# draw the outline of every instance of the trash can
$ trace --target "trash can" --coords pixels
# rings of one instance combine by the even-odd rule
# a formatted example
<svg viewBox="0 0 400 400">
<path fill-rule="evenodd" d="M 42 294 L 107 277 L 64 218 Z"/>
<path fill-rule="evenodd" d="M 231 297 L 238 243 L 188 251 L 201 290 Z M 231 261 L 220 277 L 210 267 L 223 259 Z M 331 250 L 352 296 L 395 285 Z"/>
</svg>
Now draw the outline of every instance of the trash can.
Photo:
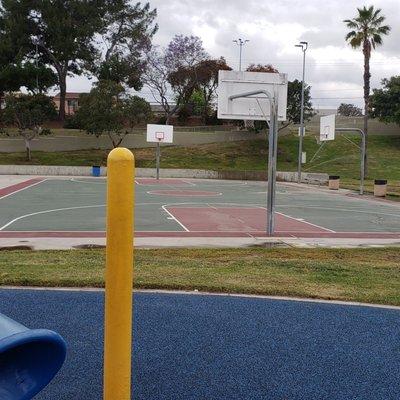
<svg viewBox="0 0 400 400">
<path fill-rule="evenodd" d="M 97 177 L 99 177 L 101 172 L 101 167 L 99 166 L 92 166 L 92 176 Z"/>
<path fill-rule="evenodd" d="M 387 180 L 375 180 L 374 183 L 374 196 L 379 197 L 385 197 L 387 193 Z"/>
<path fill-rule="evenodd" d="M 329 182 L 328 186 L 330 190 L 339 190 L 340 182 L 340 176 L 329 176 Z"/>
</svg>

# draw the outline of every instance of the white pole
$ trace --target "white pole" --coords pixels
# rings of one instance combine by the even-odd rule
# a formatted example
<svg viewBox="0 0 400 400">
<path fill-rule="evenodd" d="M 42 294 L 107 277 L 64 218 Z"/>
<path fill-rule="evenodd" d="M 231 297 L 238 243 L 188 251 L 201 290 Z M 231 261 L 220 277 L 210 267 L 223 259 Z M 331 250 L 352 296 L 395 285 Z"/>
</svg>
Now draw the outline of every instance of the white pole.
<svg viewBox="0 0 400 400">
<path fill-rule="evenodd" d="M 300 125 L 299 145 L 298 152 L 298 182 L 300 185 L 301 181 L 302 161 L 302 157 L 304 129 L 304 101 L 305 79 L 305 65 L 306 51 L 308 47 L 308 42 L 301 42 L 301 44 L 295 47 L 301 47 L 303 54 L 303 61 L 302 78 L 301 101 Z"/>
</svg>

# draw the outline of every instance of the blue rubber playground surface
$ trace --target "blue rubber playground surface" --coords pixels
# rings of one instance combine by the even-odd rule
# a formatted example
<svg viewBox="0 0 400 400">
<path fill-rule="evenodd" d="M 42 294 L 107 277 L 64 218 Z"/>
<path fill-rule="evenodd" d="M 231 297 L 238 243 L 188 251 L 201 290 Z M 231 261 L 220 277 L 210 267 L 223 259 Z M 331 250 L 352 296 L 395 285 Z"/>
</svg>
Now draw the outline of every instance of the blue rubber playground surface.
<svg viewBox="0 0 400 400">
<path fill-rule="evenodd" d="M 400 310 L 319 303 L 274 300 L 258 298 L 183 294 L 135 293 L 134 302 L 133 399 L 138 400 L 218 400 L 248 399 L 255 400 L 398 400 L 400 396 Z M 65 365 L 52 383 L 35 400 L 97 400 L 102 398 L 103 292 L 77 291 L 44 291 L 0 289 L 0 311 L 31 328 L 46 328 L 58 331 L 68 342 L 68 353 Z"/>
</svg>

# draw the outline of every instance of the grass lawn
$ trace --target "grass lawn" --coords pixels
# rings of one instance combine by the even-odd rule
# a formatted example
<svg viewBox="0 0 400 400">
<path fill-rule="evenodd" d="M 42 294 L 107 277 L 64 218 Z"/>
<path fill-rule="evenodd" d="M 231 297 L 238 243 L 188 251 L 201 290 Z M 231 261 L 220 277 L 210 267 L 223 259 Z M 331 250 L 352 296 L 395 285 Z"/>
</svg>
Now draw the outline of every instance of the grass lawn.
<svg viewBox="0 0 400 400">
<path fill-rule="evenodd" d="M 181 168 L 223 170 L 262 170 L 266 168 L 268 150 L 266 140 L 260 139 L 245 141 L 207 144 L 188 147 L 172 146 L 163 148 L 161 164 L 162 168 Z M 312 172 L 325 172 L 329 174 L 340 175 L 344 185 L 350 188 L 357 187 L 360 171 L 360 152 L 356 146 L 360 141 L 357 135 L 347 135 L 355 144 L 350 143 L 342 134 L 333 142 L 328 142 L 316 157 L 312 160 L 319 147 L 314 135 L 305 136 L 304 149 L 307 153 L 308 162 L 304 166 L 302 170 Z M 400 137 L 394 136 L 370 136 L 368 144 L 369 164 L 369 173 L 367 179 L 367 191 L 372 189 L 373 179 L 387 179 L 389 183 L 389 193 L 400 194 Z M 78 165 L 105 165 L 108 151 L 99 150 L 82 150 L 77 151 L 49 153 L 45 152 L 33 152 L 33 162 L 25 162 L 25 153 L 0 153 L 0 164 Z M 280 137 L 278 149 L 278 170 L 285 171 L 297 171 L 297 155 L 298 137 L 293 134 Z M 155 152 L 153 148 L 134 149 L 137 167 L 155 167 Z"/>
<path fill-rule="evenodd" d="M 398 248 L 360 249 L 271 249 L 250 248 L 242 249 L 136 249 L 135 288 L 194 290 L 217 292 L 294 296 L 316 298 L 346 300 L 375 303 L 400 305 L 400 254 Z M 90 250 L 48 251 L 0 251 L 0 285 L 71 287 L 104 287 L 104 249 Z"/>
</svg>

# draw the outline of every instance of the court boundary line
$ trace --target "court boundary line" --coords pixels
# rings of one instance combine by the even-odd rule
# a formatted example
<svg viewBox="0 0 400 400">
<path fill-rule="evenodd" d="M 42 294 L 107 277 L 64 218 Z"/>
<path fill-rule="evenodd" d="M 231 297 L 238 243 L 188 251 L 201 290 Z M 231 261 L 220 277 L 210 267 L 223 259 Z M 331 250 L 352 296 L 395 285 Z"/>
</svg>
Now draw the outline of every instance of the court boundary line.
<svg viewBox="0 0 400 400">
<path fill-rule="evenodd" d="M 81 209 L 96 208 L 104 207 L 107 205 L 103 204 L 105 205 L 99 205 L 81 206 L 77 206 L 64 208 L 52 209 L 45 210 L 27 214 L 17 217 L 0 227 L 0 231 L 2 231 L 9 226 L 20 220 L 30 217 L 38 215 L 50 213 L 55 212 L 73 210 L 77 209 Z"/>
<path fill-rule="evenodd" d="M 170 212 L 167 210 L 167 206 L 169 205 L 162 205 L 161 208 L 173 219 L 171 220 L 175 220 L 186 232 L 190 232 L 190 230 L 182 223 Z"/>
<path fill-rule="evenodd" d="M 191 197 L 216 197 L 224 195 L 220 192 L 209 192 L 203 191 L 204 192 L 202 193 L 211 193 L 209 194 L 183 194 L 182 194 L 176 196 Z M 169 196 L 174 197 L 174 195 L 173 194 L 155 193 L 157 192 L 168 191 L 172 192 L 175 190 L 169 189 L 158 189 L 160 190 L 147 191 L 146 194 L 160 196 Z M 180 191 L 190 193 L 191 191 L 189 190 L 182 190 Z M 192 192 L 196 193 L 196 192 L 196 191 L 192 191 Z M 180 190 L 176 190 L 174 191 L 178 191 Z M 202 192 L 201 191 L 197 191 L 198 192 Z"/>
<path fill-rule="evenodd" d="M 290 208 L 288 207 L 297 208 L 319 209 L 322 210 L 338 211 L 347 212 L 353 212 L 365 214 L 380 215 L 382 215 L 392 217 L 400 218 L 400 214 L 382 213 L 383 212 L 371 211 L 365 211 L 357 209 L 337 208 L 332 207 L 316 206 L 306 206 L 300 205 L 296 206 L 288 205 L 278 205 L 277 208 L 281 207 Z"/>
<path fill-rule="evenodd" d="M 103 181 L 104 182 L 97 181 L 99 182 L 95 181 L 99 178 L 95 177 L 97 178 L 86 177 L 89 178 L 87 181 L 82 180 L 79 178 L 75 178 L 73 177 L 68 180 L 69 182 L 85 184 L 89 184 L 106 185 L 107 183 L 107 181 L 104 176 Z M 98 177 L 101 178 L 103 177 Z"/>
<path fill-rule="evenodd" d="M 155 184 L 159 183 L 159 186 L 166 186 L 172 187 L 181 186 L 178 184 L 174 186 L 173 182 L 169 184 L 165 181 L 171 180 L 169 181 L 180 181 L 178 182 L 183 183 L 186 185 L 193 186 L 197 186 L 197 184 L 191 182 L 186 179 L 180 178 L 161 178 L 158 182 L 156 178 L 148 177 L 136 177 L 133 182 L 139 186 L 149 186 L 153 187 L 158 185 Z M 140 180 L 147 180 L 147 181 L 151 180 L 153 182 L 151 183 L 141 183 Z M 164 184 L 161 182 L 165 182 Z"/>
<path fill-rule="evenodd" d="M 183 208 L 213 208 L 218 211 L 218 207 L 213 207 L 212 204 L 216 204 L 234 205 L 239 206 L 235 208 L 261 209 L 266 210 L 268 209 L 264 206 L 254 204 L 242 206 L 238 204 L 232 203 L 215 203 L 209 202 L 211 203 L 206 203 L 206 207 L 180 207 Z M 318 228 L 331 233 L 336 233 L 336 231 L 324 227 L 307 221 L 308 220 L 299 219 L 277 211 L 275 213 L 287 218 Z M 280 230 L 276 232 L 295 232 L 292 230 Z M 178 204 L 176 203 L 165 205 L 168 207 Z M 313 231 L 301 231 L 306 233 L 310 233 Z M 180 206 L 186 203 L 179 203 Z M 254 232 L 249 230 L 248 232 Z M 197 230 L 192 232 L 198 232 Z M 226 232 L 225 230 L 220 232 Z M 199 203 L 193 203 L 196 204 L 201 204 Z M 203 202 L 202 206 L 205 204 Z M 220 209 L 224 207 L 219 207 Z M 208 232 L 213 232 L 212 230 Z M 231 207 L 234 208 L 236 207 Z"/>
<path fill-rule="evenodd" d="M 288 215 L 277 211 L 275 211 L 275 213 L 296 221 L 304 223 L 315 227 L 332 233 L 336 233 L 336 231 L 324 227 L 307 221 L 308 220 L 303 219 L 299 219 Z"/>
<path fill-rule="evenodd" d="M 18 184 L 11 185 L 3 188 L 0 190 L 6 190 L 4 189 L 10 188 L 17 185 L 22 184 L 33 181 L 36 181 L 31 184 L 16 190 L 4 195 L 0 197 L 0 201 L 1 200 L 8 197 L 27 189 L 31 188 L 44 182 L 50 179 L 46 178 L 33 178 L 26 181 L 23 181 Z"/>
</svg>

